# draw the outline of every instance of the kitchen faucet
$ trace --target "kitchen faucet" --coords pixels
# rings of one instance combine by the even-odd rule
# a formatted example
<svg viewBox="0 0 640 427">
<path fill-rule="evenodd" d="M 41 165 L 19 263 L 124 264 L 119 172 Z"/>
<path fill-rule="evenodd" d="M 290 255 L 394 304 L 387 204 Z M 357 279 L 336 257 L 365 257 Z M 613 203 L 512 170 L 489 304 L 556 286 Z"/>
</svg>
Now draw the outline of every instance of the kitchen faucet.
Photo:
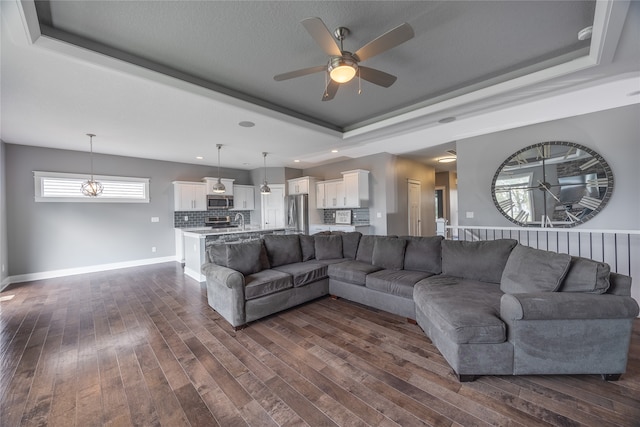
<svg viewBox="0 0 640 427">
<path fill-rule="evenodd" d="M 235 216 L 234 221 L 238 221 L 239 218 L 241 222 L 241 229 L 244 230 L 245 230 L 245 219 L 243 215 L 243 214 L 238 212 Z"/>
</svg>

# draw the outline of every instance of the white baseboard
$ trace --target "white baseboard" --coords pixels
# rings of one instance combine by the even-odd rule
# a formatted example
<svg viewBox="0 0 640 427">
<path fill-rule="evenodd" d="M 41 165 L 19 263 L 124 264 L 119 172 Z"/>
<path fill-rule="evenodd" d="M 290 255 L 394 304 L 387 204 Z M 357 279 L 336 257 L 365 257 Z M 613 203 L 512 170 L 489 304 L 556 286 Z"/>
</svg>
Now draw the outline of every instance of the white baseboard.
<svg viewBox="0 0 640 427">
<path fill-rule="evenodd" d="M 11 285 L 10 277 L 6 277 L 0 284 L 0 292 L 6 288 L 10 283 Z"/>
<path fill-rule="evenodd" d="M 153 258 L 122 262 L 66 269 L 57 270 L 42 272 L 25 274 L 13 276 L 8 276 L 6 286 L 3 281 L 2 289 L 10 284 L 38 280 L 61 277 L 89 273 L 105 271 L 147 265 L 176 261 L 176 256 Z"/>
</svg>

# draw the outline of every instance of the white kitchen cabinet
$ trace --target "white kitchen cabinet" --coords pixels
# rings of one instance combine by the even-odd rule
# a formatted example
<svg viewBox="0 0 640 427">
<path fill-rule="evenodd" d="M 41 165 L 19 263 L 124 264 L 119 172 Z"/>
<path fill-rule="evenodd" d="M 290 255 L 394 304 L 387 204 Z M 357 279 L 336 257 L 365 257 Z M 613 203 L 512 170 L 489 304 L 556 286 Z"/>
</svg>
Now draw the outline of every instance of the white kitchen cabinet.
<svg viewBox="0 0 640 427">
<path fill-rule="evenodd" d="M 238 211 L 239 210 L 246 211 L 255 209 L 255 190 L 253 186 L 239 185 L 233 185 L 234 203 L 234 207 L 232 210 Z"/>
<path fill-rule="evenodd" d="M 342 172 L 344 185 L 344 207 L 353 208 L 360 208 L 368 206 L 369 196 L 369 171 L 363 170 L 354 170 L 350 171 Z"/>
<path fill-rule="evenodd" d="M 206 188 L 204 183 L 177 181 L 173 181 L 174 191 L 174 211 L 203 211 L 207 210 L 206 203 Z"/>
<path fill-rule="evenodd" d="M 346 201 L 344 181 L 342 179 L 338 180 L 324 181 L 325 188 L 324 189 L 325 194 L 324 198 L 325 200 L 325 208 L 342 208 L 346 206 Z"/>
<path fill-rule="evenodd" d="M 325 196 L 325 183 L 323 182 L 319 182 L 317 183 L 316 184 L 316 208 L 319 209 L 323 209 L 326 207 Z"/>
<path fill-rule="evenodd" d="M 315 178 L 311 177 L 302 177 L 288 180 L 288 194 L 292 195 L 297 194 L 310 194 L 312 189 L 315 184 Z"/>
<path fill-rule="evenodd" d="M 206 184 L 206 194 L 215 194 L 223 196 L 234 196 L 234 184 L 233 186 L 234 179 L 229 179 L 221 178 L 221 182 L 225 187 L 225 193 L 213 193 L 213 185 L 217 183 L 218 178 L 209 177 L 205 177 L 202 181 Z"/>
</svg>

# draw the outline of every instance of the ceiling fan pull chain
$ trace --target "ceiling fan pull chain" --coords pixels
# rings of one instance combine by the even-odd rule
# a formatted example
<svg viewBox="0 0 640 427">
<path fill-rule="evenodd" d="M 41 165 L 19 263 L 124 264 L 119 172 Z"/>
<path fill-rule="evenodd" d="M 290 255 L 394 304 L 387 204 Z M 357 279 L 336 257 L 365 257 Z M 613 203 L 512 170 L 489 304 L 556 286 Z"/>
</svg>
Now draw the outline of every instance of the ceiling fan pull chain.
<svg viewBox="0 0 640 427">
<path fill-rule="evenodd" d="M 361 87 L 361 81 L 360 70 L 358 67 L 358 94 L 359 96 L 362 92 Z"/>
<path fill-rule="evenodd" d="M 329 85 L 328 78 L 328 73 L 325 73 L 325 87 L 323 96 L 324 98 L 328 98 L 328 83 Z"/>
</svg>

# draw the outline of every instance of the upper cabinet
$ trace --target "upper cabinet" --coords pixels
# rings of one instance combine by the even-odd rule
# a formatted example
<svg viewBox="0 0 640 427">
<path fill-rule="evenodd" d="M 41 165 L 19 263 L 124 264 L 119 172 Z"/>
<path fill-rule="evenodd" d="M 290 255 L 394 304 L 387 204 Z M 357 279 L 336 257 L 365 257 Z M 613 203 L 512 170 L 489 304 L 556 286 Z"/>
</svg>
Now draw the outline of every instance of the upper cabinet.
<svg viewBox="0 0 640 427">
<path fill-rule="evenodd" d="M 315 178 L 311 177 L 302 177 L 288 180 L 288 194 L 292 195 L 297 194 L 310 194 L 312 188 L 315 183 Z"/>
<path fill-rule="evenodd" d="M 174 193 L 174 211 L 203 211 L 207 210 L 206 201 L 206 188 L 205 183 L 177 181 L 173 181 Z"/>
<path fill-rule="evenodd" d="M 364 170 L 354 170 L 350 171 L 342 172 L 343 178 L 341 179 L 318 182 L 316 185 L 316 198 L 317 208 L 331 209 L 346 208 L 359 208 L 368 206 L 369 196 L 368 171 Z"/>
<path fill-rule="evenodd" d="M 206 177 L 202 179 L 206 186 L 206 194 L 215 194 L 229 196 L 234 196 L 234 184 L 233 186 L 234 179 L 229 179 L 221 178 L 221 182 L 225 187 L 225 192 L 221 193 L 213 193 L 213 185 L 217 182 L 218 178 Z"/>
<path fill-rule="evenodd" d="M 253 186 L 241 185 L 233 185 L 234 203 L 234 208 L 231 210 L 255 210 L 255 190 Z"/>
<path fill-rule="evenodd" d="M 345 202 L 345 207 L 356 208 L 368 207 L 369 197 L 369 171 L 363 170 L 354 170 L 350 171 L 342 172 L 344 184 Z"/>
</svg>

